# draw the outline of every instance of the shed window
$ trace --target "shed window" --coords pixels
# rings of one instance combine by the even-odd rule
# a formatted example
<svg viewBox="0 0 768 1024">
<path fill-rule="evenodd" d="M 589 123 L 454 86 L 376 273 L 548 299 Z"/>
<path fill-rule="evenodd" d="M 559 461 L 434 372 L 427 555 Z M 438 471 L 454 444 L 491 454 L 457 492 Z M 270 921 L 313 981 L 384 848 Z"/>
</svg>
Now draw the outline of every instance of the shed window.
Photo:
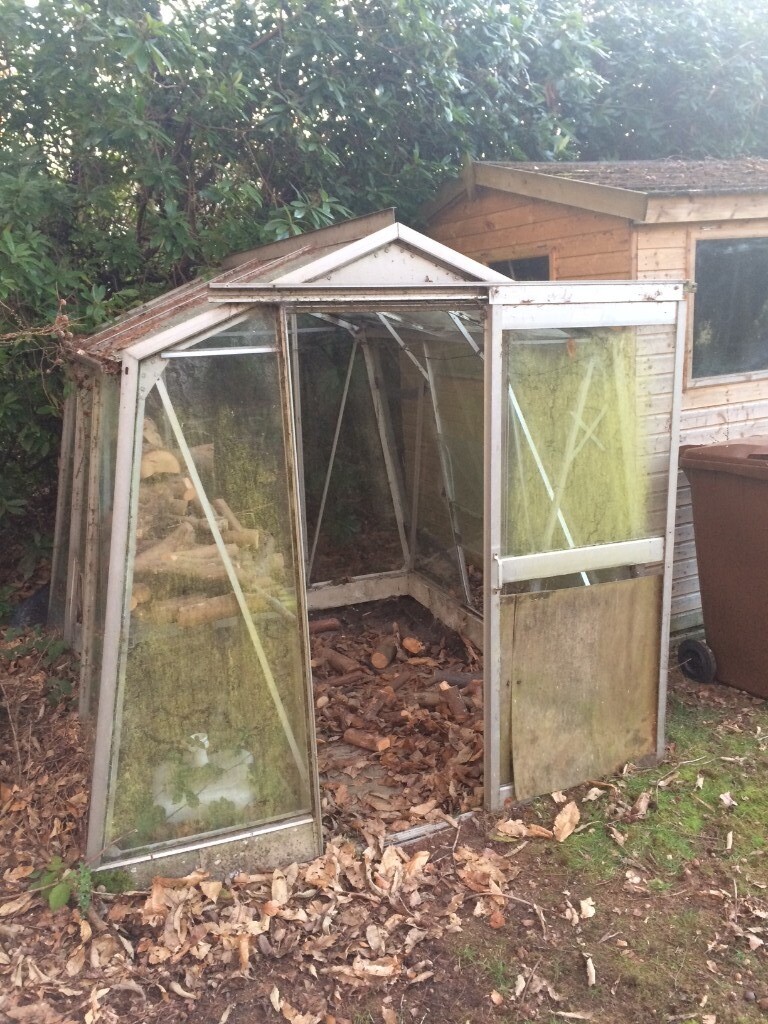
<svg viewBox="0 0 768 1024">
<path fill-rule="evenodd" d="M 509 259 L 489 263 L 490 268 L 517 281 L 543 281 L 550 280 L 550 263 L 548 255 L 516 259 Z"/>
<path fill-rule="evenodd" d="M 696 246 L 696 290 L 693 326 L 692 378 L 701 378 L 768 370 L 768 238 L 697 241 Z"/>
</svg>

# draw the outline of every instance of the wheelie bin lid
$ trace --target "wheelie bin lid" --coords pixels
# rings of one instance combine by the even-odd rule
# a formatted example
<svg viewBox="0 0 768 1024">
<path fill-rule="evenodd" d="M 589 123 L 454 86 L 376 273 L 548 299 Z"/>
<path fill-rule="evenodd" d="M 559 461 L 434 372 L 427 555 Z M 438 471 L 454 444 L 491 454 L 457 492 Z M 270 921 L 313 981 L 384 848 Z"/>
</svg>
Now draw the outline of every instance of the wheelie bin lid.
<svg viewBox="0 0 768 1024">
<path fill-rule="evenodd" d="M 680 465 L 683 470 L 720 472 L 730 474 L 768 479 L 768 433 L 743 438 L 733 441 L 720 442 L 707 445 L 683 446 L 680 451 Z"/>
</svg>

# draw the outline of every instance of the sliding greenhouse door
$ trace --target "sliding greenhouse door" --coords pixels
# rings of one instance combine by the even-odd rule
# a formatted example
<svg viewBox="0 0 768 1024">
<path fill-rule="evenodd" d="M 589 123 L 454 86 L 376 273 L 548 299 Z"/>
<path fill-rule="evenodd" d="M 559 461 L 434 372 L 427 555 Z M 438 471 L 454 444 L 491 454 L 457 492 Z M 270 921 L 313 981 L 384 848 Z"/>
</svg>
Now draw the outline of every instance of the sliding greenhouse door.
<svg viewBox="0 0 768 1024">
<path fill-rule="evenodd" d="M 490 317 L 486 387 L 486 447 L 490 455 L 486 500 L 488 596 L 486 610 L 488 803 L 497 807 L 509 796 L 518 800 L 565 788 L 612 771 L 627 762 L 642 763 L 663 752 L 664 716 L 682 333 L 681 285 L 659 284 L 653 290 L 644 285 L 535 285 L 523 289 L 500 289 Z"/>
<path fill-rule="evenodd" d="M 126 570 L 122 591 L 122 631 L 101 838 L 91 837 L 115 859 L 173 855 L 181 845 L 198 850 L 210 846 L 221 859 L 231 842 L 234 857 L 242 857 L 244 842 L 255 857 L 282 860 L 314 855 L 320 848 L 312 715 L 309 693 L 304 579 L 300 553 L 292 417 L 282 331 L 274 313 L 264 309 L 189 347 L 168 350 L 140 364 L 132 460 L 131 517 Z M 107 728 L 106 709 L 100 709 L 100 729 Z"/>
</svg>

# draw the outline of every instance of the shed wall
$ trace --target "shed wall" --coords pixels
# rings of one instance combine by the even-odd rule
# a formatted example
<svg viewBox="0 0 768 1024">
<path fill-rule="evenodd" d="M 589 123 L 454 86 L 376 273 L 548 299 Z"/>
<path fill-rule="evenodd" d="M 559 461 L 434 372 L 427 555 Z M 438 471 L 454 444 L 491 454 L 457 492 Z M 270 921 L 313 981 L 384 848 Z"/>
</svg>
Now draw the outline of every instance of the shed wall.
<svg viewBox="0 0 768 1024">
<path fill-rule="evenodd" d="M 594 279 L 694 279 L 694 253 L 697 238 L 768 237 L 768 217 L 764 217 L 766 202 L 749 196 L 729 197 L 718 204 L 710 200 L 657 202 L 649 212 L 656 223 L 635 225 L 621 218 L 495 190 L 478 188 L 473 199 L 465 198 L 440 211 L 430 223 L 430 235 L 483 263 L 549 254 L 551 278 L 563 280 Z M 681 444 L 704 444 L 768 432 L 768 381 L 756 380 L 684 388 L 681 424 Z M 681 472 L 678 487 L 672 614 L 673 628 L 684 628 L 701 622 L 701 606 L 693 534 L 690 488 Z M 671 387 L 671 378 L 660 374 L 653 383 L 655 388 Z M 667 431 L 670 425 L 659 422 L 659 432 Z M 689 345 L 693 319 L 689 316 Z M 713 215 L 728 219 L 711 220 Z"/>
<path fill-rule="evenodd" d="M 681 445 L 706 444 L 768 432 L 768 381 L 733 382 L 691 387 L 685 378 L 681 422 Z M 695 279 L 695 244 L 698 239 L 745 237 L 768 237 L 768 218 L 736 222 L 732 220 L 702 223 L 647 225 L 638 225 L 635 229 L 637 278 Z M 690 489 L 684 474 L 680 473 L 677 500 L 676 537 L 672 601 L 673 626 L 681 628 L 701 622 L 701 606 L 694 541 Z M 689 349 L 692 330 L 692 314 L 689 318 Z"/>
<path fill-rule="evenodd" d="M 600 280 L 630 279 L 633 275 L 630 249 L 631 229 L 629 221 L 613 216 L 586 211 L 556 203 L 516 196 L 509 193 L 479 188 L 474 199 L 460 200 L 438 213 L 430 223 L 429 232 L 432 237 L 464 254 L 486 264 L 502 260 L 549 255 L 552 279 L 569 280 L 581 279 Z"/>
</svg>

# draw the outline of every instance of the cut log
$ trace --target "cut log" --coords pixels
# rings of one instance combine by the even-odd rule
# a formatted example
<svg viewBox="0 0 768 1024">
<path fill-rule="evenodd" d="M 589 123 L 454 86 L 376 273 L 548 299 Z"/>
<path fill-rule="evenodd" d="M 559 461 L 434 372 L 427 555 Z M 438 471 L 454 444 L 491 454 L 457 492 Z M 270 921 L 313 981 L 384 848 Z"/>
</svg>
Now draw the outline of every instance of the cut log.
<svg viewBox="0 0 768 1024">
<path fill-rule="evenodd" d="M 381 752 L 388 749 L 391 745 L 390 738 L 380 736 L 357 729 L 349 728 L 343 733 L 343 740 L 351 745 L 374 752 Z"/>
<path fill-rule="evenodd" d="M 215 510 L 224 517 L 227 522 L 229 529 L 236 531 L 240 531 L 243 529 L 242 525 L 230 508 L 226 501 L 222 498 L 215 498 L 212 503 Z"/>
<path fill-rule="evenodd" d="M 130 607 L 131 611 L 135 610 L 140 604 L 144 604 L 151 600 L 152 596 L 152 590 L 145 584 L 137 581 L 133 587 L 131 596 Z"/>
<path fill-rule="evenodd" d="M 196 494 L 194 487 L 188 477 L 183 477 L 180 476 L 168 478 L 167 485 L 174 498 L 183 500 L 189 502 L 195 498 Z"/>
<path fill-rule="evenodd" d="M 482 670 L 471 672 L 464 672 L 446 671 L 436 670 L 431 681 L 435 683 L 445 682 L 451 685 L 463 688 L 470 685 L 473 681 L 478 680 L 482 682 L 483 676 Z"/>
<path fill-rule="evenodd" d="M 214 447 L 213 443 L 208 443 L 190 447 L 190 453 L 194 463 L 199 472 L 204 475 L 213 473 L 214 465 Z"/>
<path fill-rule="evenodd" d="M 140 470 L 141 480 L 161 474 L 181 474 L 181 467 L 175 455 L 165 449 L 153 449 L 146 452 L 142 455 Z"/>
<path fill-rule="evenodd" d="M 397 645 L 393 638 L 388 638 L 378 644 L 371 655 L 370 660 L 373 667 L 379 670 L 386 669 L 394 659 L 397 652 Z"/>
<path fill-rule="evenodd" d="M 180 607 L 175 621 L 181 626 L 187 628 L 235 616 L 241 614 L 238 602 L 234 594 L 228 594 L 210 598 L 191 604 L 185 604 Z M 269 604 L 264 596 L 256 594 L 244 594 L 247 606 L 251 612 L 262 612 L 268 610 Z"/>
<path fill-rule="evenodd" d="M 194 604 L 200 601 L 199 595 L 190 595 L 186 596 L 161 600 L 156 600 L 150 603 L 140 605 L 134 610 L 133 615 L 137 620 L 161 624 L 165 624 L 175 622 L 180 608 L 188 604 Z"/>
<path fill-rule="evenodd" d="M 346 673 L 342 675 L 328 677 L 322 680 L 322 684 L 337 687 L 353 684 L 363 679 L 370 678 L 362 669 Z"/>
<path fill-rule="evenodd" d="M 467 710 L 458 688 L 452 686 L 447 682 L 444 681 L 439 684 L 438 689 L 442 697 L 445 701 L 451 713 L 456 721 L 464 721 L 467 716 Z"/>
<path fill-rule="evenodd" d="M 143 422 L 143 440 L 150 446 L 154 448 L 163 448 L 164 442 L 154 421 L 150 416 L 145 416 Z"/>
<path fill-rule="evenodd" d="M 361 670 L 360 664 L 353 659 L 329 647 L 322 647 L 317 652 L 317 657 L 323 659 L 335 672 L 344 674 Z"/>
<path fill-rule="evenodd" d="M 398 672 L 389 680 L 389 684 L 393 690 L 397 690 L 402 686 L 415 678 L 418 674 L 417 670 L 410 666 L 406 666 Z"/>
<path fill-rule="evenodd" d="M 410 655 L 420 655 L 424 650 L 424 644 L 417 638 L 412 636 L 408 636 L 402 639 L 402 646 Z"/>
<path fill-rule="evenodd" d="M 153 563 L 163 556 L 184 547 L 188 547 L 192 544 L 194 537 L 194 528 L 189 524 L 183 523 L 178 526 L 162 540 L 136 555 L 134 562 L 134 570 L 141 569 L 144 565 Z"/>
<path fill-rule="evenodd" d="M 222 531 L 222 538 L 226 544 L 232 543 L 238 546 L 259 549 L 261 536 L 259 530 L 253 529 L 242 529 L 236 530 L 228 528 Z"/>
<path fill-rule="evenodd" d="M 324 632 L 337 631 L 341 629 L 341 622 L 336 618 L 329 618 L 313 620 L 309 622 L 309 633 L 313 635 Z"/>
</svg>

